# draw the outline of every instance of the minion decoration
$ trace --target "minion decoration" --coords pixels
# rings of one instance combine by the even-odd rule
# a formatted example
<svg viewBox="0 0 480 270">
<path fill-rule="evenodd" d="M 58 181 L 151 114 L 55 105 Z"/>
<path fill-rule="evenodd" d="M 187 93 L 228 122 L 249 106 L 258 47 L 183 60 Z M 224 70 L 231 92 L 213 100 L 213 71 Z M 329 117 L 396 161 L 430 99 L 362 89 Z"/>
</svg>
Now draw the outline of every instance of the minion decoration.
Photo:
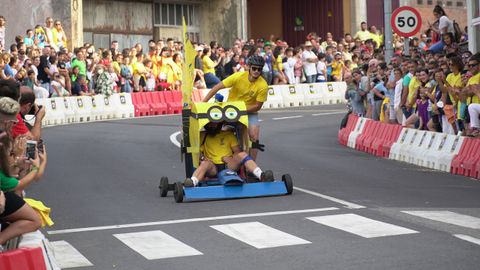
<svg viewBox="0 0 480 270">
<path fill-rule="evenodd" d="M 242 149 L 247 152 L 249 148 L 248 125 L 248 119 L 245 102 L 221 102 L 219 103 L 193 103 L 189 120 L 189 137 L 190 147 L 185 148 L 185 153 L 191 154 L 193 167 L 197 167 L 199 164 L 199 158 L 201 141 L 202 135 L 205 131 L 204 127 L 210 122 L 219 123 L 223 122 L 235 129 L 236 131 L 237 138 Z M 186 168 L 187 175 L 193 173 L 193 168 Z"/>
</svg>

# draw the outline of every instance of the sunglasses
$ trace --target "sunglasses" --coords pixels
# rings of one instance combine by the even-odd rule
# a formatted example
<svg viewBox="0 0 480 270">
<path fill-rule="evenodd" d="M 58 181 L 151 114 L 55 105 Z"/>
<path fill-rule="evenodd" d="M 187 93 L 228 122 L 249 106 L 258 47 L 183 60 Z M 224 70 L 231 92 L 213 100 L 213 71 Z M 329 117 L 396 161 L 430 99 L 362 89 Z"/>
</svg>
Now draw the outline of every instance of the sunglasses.
<svg viewBox="0 0 480 270">
<path fill-rule="evenodd" d="M 477 64 L 468 64 L 468 68 L 469 66 L 470 68 L 478 66 L 479 63 L 475 63 Z"/>
<path fill-rule="evenodd" d="M 263 68 L 261 67 L 256 67 L 252 66 L 251 69 L 251 70 L 255 72 L 259 72 L 262 71 Z"/>
</svg>

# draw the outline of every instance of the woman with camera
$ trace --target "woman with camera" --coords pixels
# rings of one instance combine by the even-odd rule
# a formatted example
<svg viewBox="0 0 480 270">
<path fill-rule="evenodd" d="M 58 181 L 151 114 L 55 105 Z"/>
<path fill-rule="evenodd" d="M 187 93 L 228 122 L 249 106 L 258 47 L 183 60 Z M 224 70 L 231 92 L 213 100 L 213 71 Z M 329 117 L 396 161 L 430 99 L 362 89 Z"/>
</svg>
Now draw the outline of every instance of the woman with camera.
<svg viewBox="0 0 480 270">
<path fill-rule="evenodd" d="M 21 108 L 15 100 L 4 96 L 0 101 L 0 137 L 0 223 L 8 225 L 0 232 L 0 247 L 10 240 L 23 234 L 37 230 L 41 225 L 41 221 L 39 216 L 15 191 L 16 188 L 24 187 L 27 184 L 36 179 L 38 175 L 42 175 L 46 164 L 46 154 L 43 154 L 43 161 L 41 161 L 37 153 L 34 159 L 27 162 L 25 157 L 13 158 L 16 151 L 12 140 L 10 136 L 13 124 L 17 121 L 16 116 Z M 29 166 L 29 171 L 22 179 L 22 184 L 16 179 L 16 185 L 12 177 L 8 176 L 19 166 Z M 44 163 L 42 167 L 41 163 Z"/>
</svg>

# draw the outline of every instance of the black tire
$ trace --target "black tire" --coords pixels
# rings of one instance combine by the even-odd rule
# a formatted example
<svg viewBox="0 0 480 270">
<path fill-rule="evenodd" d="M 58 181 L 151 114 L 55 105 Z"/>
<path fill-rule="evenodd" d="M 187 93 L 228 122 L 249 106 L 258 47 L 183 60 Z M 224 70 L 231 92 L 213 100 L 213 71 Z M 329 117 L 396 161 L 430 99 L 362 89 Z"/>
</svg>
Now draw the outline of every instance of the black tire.
<svg viewBox="0 0 480 270">
<path fill-rule="evenodd" d="M 287 191 L 287 195 L 288 195 L 292 194 L 293 190 L 293 182 L 291 176 L 288 174 L 286 174 L 282 176 L 282 180 L 284 183 L 286 187 Z"/>
<path fill-rule="evenodd" d="M 160 186 L 159 184 L 160 192 L 160 196 L 162 197 L 166 197 L 167 195 L 169 190 L 169 186 L 168 177 L 162 177 L 160 181 Z"/>
<path fill-rule="evenodd" d="M 183 184 L 180 182 L 176 182 L 174 185 L 174 196 L 175 202 L 180 203 L 183 201 L 184 193 L 183 188 Z"/>
</svg>

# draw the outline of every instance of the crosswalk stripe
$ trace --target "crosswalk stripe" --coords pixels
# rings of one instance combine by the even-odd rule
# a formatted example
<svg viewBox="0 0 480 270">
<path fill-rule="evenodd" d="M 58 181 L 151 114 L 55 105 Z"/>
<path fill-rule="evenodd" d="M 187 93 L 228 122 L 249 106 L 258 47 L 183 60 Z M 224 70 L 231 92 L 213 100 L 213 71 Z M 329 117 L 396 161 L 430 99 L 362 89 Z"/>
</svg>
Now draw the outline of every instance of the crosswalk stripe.
<svg viewBox="0 0 480 270">
<path fill-rule="evenodd" d="M 475 229 L 480 229 L 480 218 L 475 217 L 457 213 L 449 211 L 401 211 L 404 213 L 432 220 L 451 224 L 463 227 Z"/>
<path fill-rule="evenodd" d="M 479 245 L 480 245 L 480 239 L 475 238 L 467 235 L 459 234 L 454 234 L 454 236 L 465 241 Z"/>
<path fill-rule="evenodd" d="M 311 217 L 306 218 L 317 223 L 328 226 L 354 234 L 367 238 L 371 238 L 388 236 L 408 234 L 419 233 L 413 230 L 383 222 L 378 221 L 354 214 L 337 214 L 339 215 L 334 215 Z"/>
<path fill-rule="evenodd" d="M 93 264 L 86 258 L 76 249 L 66 241 L 55 241 L 53 242 L 49 242 L 53 250 L 54 257 L 58 265 L 62 269 L 80 267 L 93 266 Z"/>
<path fill-rule="evenodd" d="M 247 222 L 245 223 L 240 223 L 220 225 L 210 226 L 214 229 L 226 235 L 250 245 L 258 249 L 271 248 L 276 247 L 297 245 L 304 244 L 310 244 L 311 242 L 281 231 L 266 225 L 259 222 Z"/>
<path fill-rule="evenodd" d="M 201 252 L 189 246 L 167 234 L 158 230 L 156 231 L 138 232 L 134 233 L 114 234 L 114 236 L 126 245 L 144 257 L 149 260 L 170 258 L 200 255 L 204 255 Z"/>
</svg>

